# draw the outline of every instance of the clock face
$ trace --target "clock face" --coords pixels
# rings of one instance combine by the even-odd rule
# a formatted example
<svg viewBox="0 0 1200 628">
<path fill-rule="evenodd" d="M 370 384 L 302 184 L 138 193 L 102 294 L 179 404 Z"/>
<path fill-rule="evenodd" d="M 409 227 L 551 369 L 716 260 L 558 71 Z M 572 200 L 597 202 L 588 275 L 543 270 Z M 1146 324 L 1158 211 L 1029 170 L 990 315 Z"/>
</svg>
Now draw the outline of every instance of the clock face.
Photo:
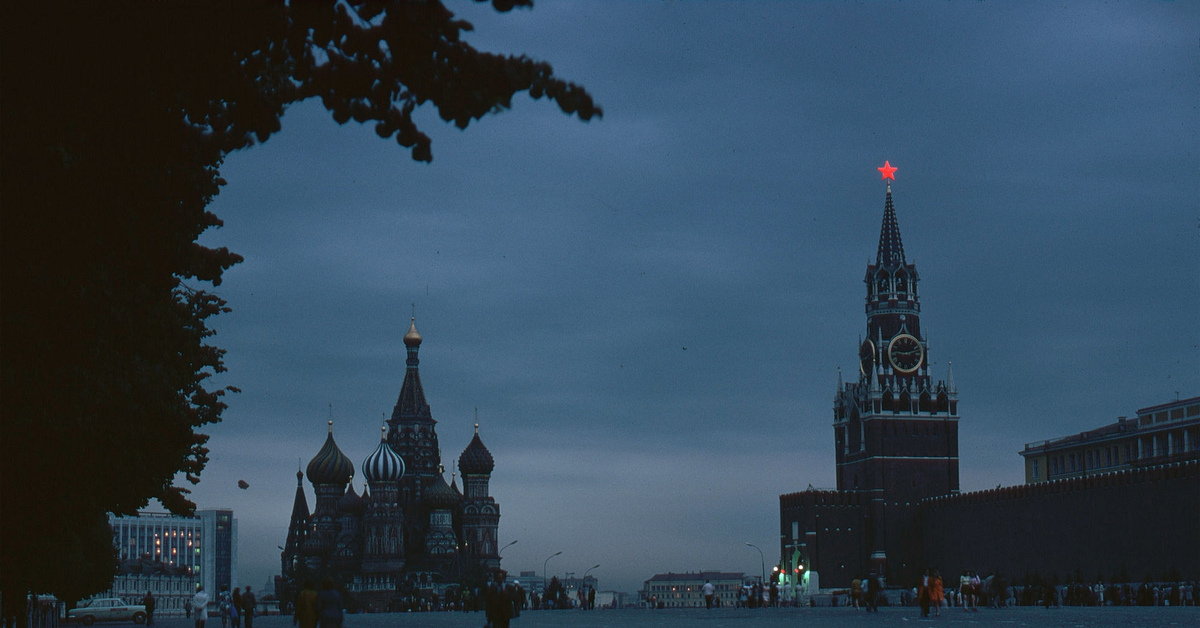
<svg viewBox="0 0 1200 628">
<path fill-rule="evenodd" d="M 889 360 L 896 371 L 903 373 L 910 373 L 916 371 L 923 361 L 923 348 L 919 340 L 908 334 L 899 334 L 890 341 L 887 352 Z"/>
<path fill-rule="evenodd" d="M 865 375 L 871 374 L 873 371 L 875 356 L 875 347 L 872 341 L 868 339 L 864 341 L 860 349 L 860 374 Z"/>
</svg>

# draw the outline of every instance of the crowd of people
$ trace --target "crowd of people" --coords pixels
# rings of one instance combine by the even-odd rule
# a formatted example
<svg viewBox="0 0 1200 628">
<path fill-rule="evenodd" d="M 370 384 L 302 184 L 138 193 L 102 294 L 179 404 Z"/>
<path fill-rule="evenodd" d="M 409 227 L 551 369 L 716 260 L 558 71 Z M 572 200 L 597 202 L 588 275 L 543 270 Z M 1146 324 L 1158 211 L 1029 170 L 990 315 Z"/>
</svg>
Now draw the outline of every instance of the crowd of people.
<svg viewBox="0 0 1200 628">
<path fill-rule="evenodd" d="M 1021 584 L 1012 584 L 1004 577 L 997 575 L 982 577 L 974 571 L 966 571 L 959 576 L 957 582 L 944 580 L 938 570 L 930 569 L 925 571 L 913 587 L 900 590 L 897 600 L 896 589 L 890 589 L 892 602 L 909 607 L 918 606 L 922 617 L 939 616 L 950 609 L 976 613 L 981 606 L 1000 608 L 1011 606 L 1043 606 L 1049 608 L 1063 606 L 1200 606 L 1200 582 L 1189 581 L 1128 583 L 1078 582 L 1059 584 L 1056 580 L 1044 581 L 1034 576 Z M 889 604 L 880 579 L 873 577 L 853 580 L 849 589 L 830 596 L 831 605 L 874 610 L 880 604 Z"/>
<path fill-rule="evenodd" d="M 246 586 L 244 594 L 240 587 L 234 589 L 231 595 L 226 587 L 218 594 L 217 601 L 218 614 L 223 628 L 242 628 L 243 621 L 245 628 L 252 628 L 256 610 L 257 600 L 251 586 Z M 209 613 L 208 609 L 211 599 L 203 586 L 199 586 L 190 603 L 185 608 L 188 618 L 194 618 L 196 628 L 205 628 Z M 151 597 L 148 591 L 147 598 Z"/>
</svg>

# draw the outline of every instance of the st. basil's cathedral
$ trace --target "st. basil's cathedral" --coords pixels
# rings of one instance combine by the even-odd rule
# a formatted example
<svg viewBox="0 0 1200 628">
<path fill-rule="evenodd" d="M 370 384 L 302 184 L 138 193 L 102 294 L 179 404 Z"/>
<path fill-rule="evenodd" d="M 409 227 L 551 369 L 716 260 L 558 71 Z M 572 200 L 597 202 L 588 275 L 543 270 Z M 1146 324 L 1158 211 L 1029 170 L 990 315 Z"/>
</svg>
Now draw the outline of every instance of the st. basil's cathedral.
<svg viewBox="0 0 1200 628">
<path fill-rule="evenodd" d="M 334 439 L 332 420 L 325 443 L 308 464 L 305 472 L 297 471 L 297 489 L 286 542 L 282 554 L 282 580 L 285 588 L 295 592 L 305 579 L 317 582 L 331 576 L 348 595 L 351 607 L 380 611 L 396 608 L 396 601 L 417 591 L 436 591 L 451 583 L 482 578 L 501 568 L 497 545 L 499 506 L 489 494 L 489 483 L 495 460 L 480 438 L 477 423 L 474 436 L 457 461 L 464 488 L 458 489 L 455 473 L 447 484 L 434 421 L 424 394 L 418 368 L 418 354 L 422 339 L 413 320 L 403 340 L 407 350 L 406 373 L 391 418 L 385 422 L 378 447 L 364 459 L 361 465 L 363 483 L 361 495 L 354 488 L 355 463 L 341 451 Z M 316 506 L 310 513 L 302 480 L 306 474 L 314 489 Z"/>
</svg>

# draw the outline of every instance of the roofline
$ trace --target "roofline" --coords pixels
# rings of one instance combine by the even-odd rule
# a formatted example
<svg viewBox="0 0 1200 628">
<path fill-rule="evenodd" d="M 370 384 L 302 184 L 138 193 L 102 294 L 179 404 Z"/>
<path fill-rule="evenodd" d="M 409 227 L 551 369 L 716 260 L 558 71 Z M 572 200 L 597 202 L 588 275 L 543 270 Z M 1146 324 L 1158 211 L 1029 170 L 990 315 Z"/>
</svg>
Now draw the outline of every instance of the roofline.
<svg viewBox="0 0 1200 628">
<path fill-rule="evenodd" d="M 1200 403 L 1200 396 L 1188 398 L 1139 409 L 1137 411 L 1138 415 L 1172 407 L 1183 405 L 1188 405 L 1194 403 Z"/>
</svg>

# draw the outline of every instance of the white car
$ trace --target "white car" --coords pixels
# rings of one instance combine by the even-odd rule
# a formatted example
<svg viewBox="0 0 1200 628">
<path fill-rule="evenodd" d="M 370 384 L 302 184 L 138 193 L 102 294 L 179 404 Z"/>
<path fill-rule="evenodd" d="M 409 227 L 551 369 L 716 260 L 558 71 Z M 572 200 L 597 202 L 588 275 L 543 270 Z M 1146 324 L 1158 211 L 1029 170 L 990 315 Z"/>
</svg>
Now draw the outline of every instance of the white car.
<svg viewBox="0 0 1200 628">
<path fill-rule="evenodd" d="M 97 598 L 84 602 L 79 606 L 68 611 L 67 615 L 68 621 L 77 621 L 85 625 L 91 625 L 97 621 L 132 621 L 136 624 L 143 624 L 146 619 L 146 611 L 145 606 L 138 604 L 126 604 L 121 598 Z"/>
</svg>

